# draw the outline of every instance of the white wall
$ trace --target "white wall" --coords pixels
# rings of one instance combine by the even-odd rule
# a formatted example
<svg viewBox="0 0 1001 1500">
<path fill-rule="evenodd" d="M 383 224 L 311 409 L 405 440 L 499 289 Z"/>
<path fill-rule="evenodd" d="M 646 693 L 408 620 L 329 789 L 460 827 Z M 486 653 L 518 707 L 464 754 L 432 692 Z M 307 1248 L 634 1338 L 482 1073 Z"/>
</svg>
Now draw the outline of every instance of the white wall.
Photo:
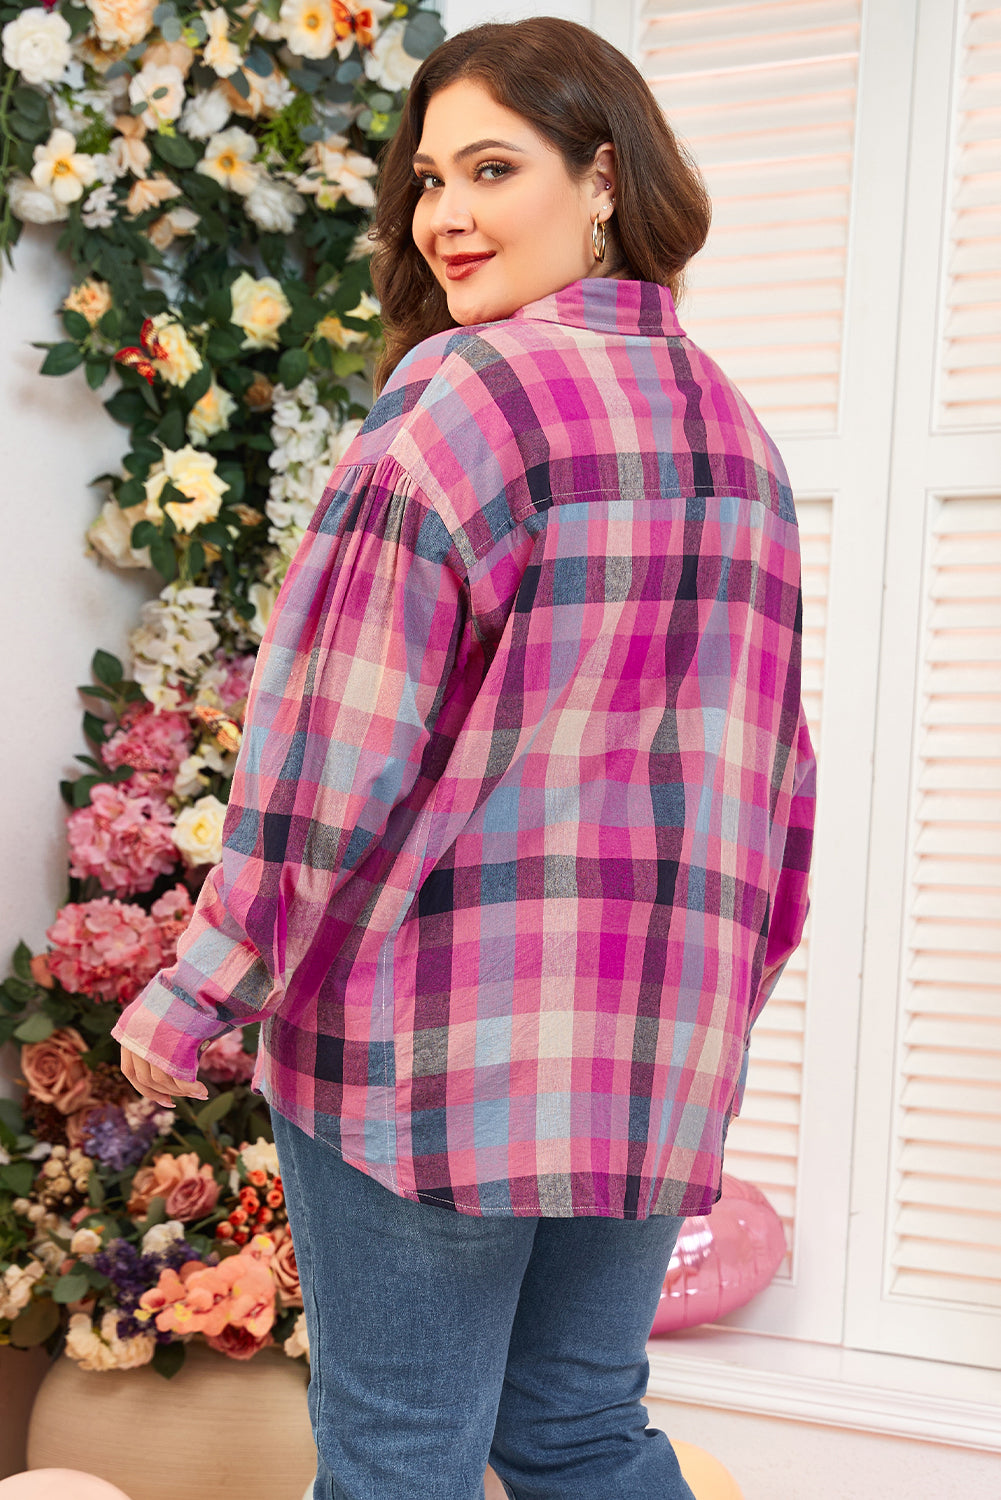
<svg viewBox="0 0 1001 1500">
<path fill-rule="evenodd" d="M 0 739 L 3 772 L 0 790 L 0 968 L 22 937 L 36 949 L 66 893 L 64 810 L 57 783 L 72 770 L 74 754 L 88 750 L 79 728 L 83 704 L 74 688 L 90 678 L 88 663 L 98 645 L 121 654 L 141 601 L 154 591 L 149 575 L 121 574 L 85 554 L 84 533 L 106 496 L 86 483 L 92 476 L 119 466 L 127 432 L 106 415 L 99 396 L 87 388 L 81 370 L 57 379 L 37 375 L 43 352 L 29 347 L 32 340 L 59 340 L 62 330 L 55 313 L 70 284 L 68 265 L 56 251 L 53 230 L 29 229 L 15 251 L 14 269 L 4 265 L 0 281 L 0 468 L 8 570 L 0 596 L 0 638 L 3 642 L 4 710 Z"/>
</svg>

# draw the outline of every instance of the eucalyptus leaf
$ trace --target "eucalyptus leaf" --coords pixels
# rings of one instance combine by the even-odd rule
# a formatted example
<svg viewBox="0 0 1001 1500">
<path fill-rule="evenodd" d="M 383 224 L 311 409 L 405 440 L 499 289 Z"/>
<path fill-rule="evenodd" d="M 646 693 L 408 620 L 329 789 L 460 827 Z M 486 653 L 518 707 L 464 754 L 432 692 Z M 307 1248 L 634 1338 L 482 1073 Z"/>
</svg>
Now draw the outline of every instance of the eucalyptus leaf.
<svg viewBox="0 0 1001 1500">
<path fill-rule="evenodd" d="M 199 1129 L 206 1132 L 227 1114 L 233 1104 L 235 1096 L 234 1091 L 228 1091 L 219 1095 L 196 1112 L 195 1119 Z"/>
<path fill-rule="evenodd" d="M 270 55 L 262 48 L 258 46 L 253 46 L 244 61 L 244 66 L 258 76 L 265 78 L 271 75 L 273 67 Z"/>
<path fill-rule="evenodd" d="M 81 1273 L 70 1273 L 61 1276 L 57 1279 L 53 1292 L 53 1298 L 57 1303 L 65 1304 L 77 1301 L 86 1295 L 89 1288 L 88 1275 Z"/>
<path fill-rule="evenodd" d="M 29 1016 L 18 1025 L 14 1032 L 15 1038 L 23 1043 L 36 1043 L 47 1039 L 55 1029 L 54 1025 L 49 1016 L 42 1011 L 38 1011 Z"/>
<path fill-rule="evenodd" d="M 232 86 L 240 97 L 246 100 L 250 98 L 251 89 L 250 82 L 241 68 L 231 75 L 227 80 Z"/>
<path fill-rule="evenodd" d="M 21 1161 L 6 1164 L 0 1168 L 0 1187 L 10 1192 L 17 1197 L 23 1197 L 29 1194 L 37 1172 L 37 1167 L 31 1162 Z"/>
</svg>

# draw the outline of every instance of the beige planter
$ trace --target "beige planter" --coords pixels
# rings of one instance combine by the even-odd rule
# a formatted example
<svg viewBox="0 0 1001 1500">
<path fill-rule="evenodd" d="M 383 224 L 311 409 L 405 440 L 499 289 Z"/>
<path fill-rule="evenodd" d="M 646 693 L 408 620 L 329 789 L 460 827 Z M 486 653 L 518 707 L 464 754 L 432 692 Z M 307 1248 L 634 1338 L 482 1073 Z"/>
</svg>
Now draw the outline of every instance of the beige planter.
<svg viewBox="0 0 1001 1500">
<path fill-rule="evenodd" d="M 56 1360 L 41 1386 L 30 1419 L 27 1455 L 29 1468 L 71 1468 L 94 1474 L 119 1487 L 132 1500 L 232 1500 L 300 1500 L 315 1471 L 315 1456 L 306 1403 L 307 1372 L 302 1362 L 269 1348 L 247 1362 L 231 1360 L 198 1343 L 191 1344 L 182 1370 L 169 1382 L 147 1367 L 132 1371 L 86 1372 L 65 1355 Z"/>
</svg>

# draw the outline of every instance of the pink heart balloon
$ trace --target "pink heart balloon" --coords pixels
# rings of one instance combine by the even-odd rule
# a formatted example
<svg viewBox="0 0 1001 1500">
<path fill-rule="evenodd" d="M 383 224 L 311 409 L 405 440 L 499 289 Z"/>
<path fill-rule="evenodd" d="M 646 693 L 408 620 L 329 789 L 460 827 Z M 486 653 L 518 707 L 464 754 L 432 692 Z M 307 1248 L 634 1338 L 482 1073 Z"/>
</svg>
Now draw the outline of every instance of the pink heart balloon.
<svg viewBox="0 0 1001 1500">
<path fill-rule="evenodd" d="M 652 1337 L 714 1321 L 744 1304 L 769 1283 L 785 1257 L 786 1246 L 782 1222 L 762 1192 L 753 1185 L 723 1173 L 721 1198 L 713 1207 L 711 1215 L 686 1218 L 670 1262 L 651 1331 Z"/>
<path fill-rule="evenodd" d="M 48 1468 L 22 1472 L 0 1482 L 0 1500 L 130 1500 L 121 1490 L 101 1478 L 82 1472 L 59 1468 Z"/>
</svg>

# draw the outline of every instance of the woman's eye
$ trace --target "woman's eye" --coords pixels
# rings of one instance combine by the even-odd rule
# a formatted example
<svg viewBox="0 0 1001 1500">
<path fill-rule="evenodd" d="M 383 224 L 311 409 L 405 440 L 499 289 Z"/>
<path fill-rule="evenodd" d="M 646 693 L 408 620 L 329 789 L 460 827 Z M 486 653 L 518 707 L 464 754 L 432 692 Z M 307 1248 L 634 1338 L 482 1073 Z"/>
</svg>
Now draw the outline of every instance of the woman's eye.
<svg viewBox="0 0 1001 1500">
<path fill-rule="evenodd" d="M 415 180 L 418 186 L 423 190 L 429 190 L 434 187 L 441 185 L 441 179 L 429 172 L 415 173 Z"/>
<path fill-rule="evenodd" d="M 511 169 L 508 163 L 489 162 L 481 165 L 477 170 L 477 177 L 484 177 L 489 181 L 496 181 L 509 173 Z"/>
</svg>

